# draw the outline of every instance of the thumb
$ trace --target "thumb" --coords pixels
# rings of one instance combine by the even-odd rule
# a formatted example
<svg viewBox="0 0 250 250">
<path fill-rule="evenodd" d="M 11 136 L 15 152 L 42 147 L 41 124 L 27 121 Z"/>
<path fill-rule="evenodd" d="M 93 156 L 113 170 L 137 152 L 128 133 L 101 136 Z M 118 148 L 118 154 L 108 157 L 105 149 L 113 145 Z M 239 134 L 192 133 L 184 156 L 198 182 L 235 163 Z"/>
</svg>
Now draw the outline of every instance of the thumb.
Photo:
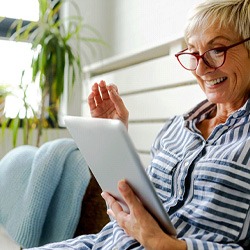
<svg viewBox="0 0 250 250">
<path fill-rule="evenodd" d="M 133 207 L 138 205 L 141 204 L 141 203 L 131 188 L 126 182 L 125 180 L 120 180 L 118 184 L 118 188 L 121 194 L 122 195 L 125 202 L 129 208 L 130 212 Z"/>
</svg>

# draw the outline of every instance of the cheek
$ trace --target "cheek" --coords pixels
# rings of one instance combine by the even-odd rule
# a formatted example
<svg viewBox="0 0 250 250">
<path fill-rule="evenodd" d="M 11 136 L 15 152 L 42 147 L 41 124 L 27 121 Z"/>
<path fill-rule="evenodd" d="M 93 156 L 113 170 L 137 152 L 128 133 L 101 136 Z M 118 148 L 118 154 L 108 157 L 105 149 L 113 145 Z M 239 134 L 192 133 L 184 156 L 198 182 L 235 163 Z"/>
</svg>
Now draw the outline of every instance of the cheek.
<svg viewBox="0 0 250 250">
<path fill-rule="evenodd" d="M 234 79 L 233 79 L 238 87 L 243 88 L 244 88 L 243 86 L 249 85 L 250 81 L 250 76 L 249 72 L 250 68 L 250 64 L 249 63 L 248 68 L 246 64 L 240 64 L 240 61 L 239 64 L 236 65 L 235 68 L 234 72 L 232 72 L 234 75 Z"/>
<path fill-rule="evenodd" d="M 246 81 L 247 78 L 249 80 L 250 63 L 250 59 L 248 53 L 241 56 L 238 55 L 240 54 L 233 54 L 230 56 L 230 60 L 228 60 L 228 69 L 231 69 L 231 72 L 229 70 L 229 73 L 231 73 L 236 77 L 236 80 L 242 80 Z"/>
<path fill-rule="evenodd" d="M 236 95 L 237 93 L 243 95 L 244 95 L 250 91 L 250 62 L 239 60 L 239 58 L 235 57 L 235 61 L 234 67 L 231 67 L 231 72 L 229 72 L 230 76 L 230 82 L 231 82 L 230 86 L 232 87 L 228 88 Z"/>
<path fill-rule="evenodd" d="M 201 88 L 203 91 L 204 89 L 204 85 L 202 80 L 196 73 L 195 75 L 195 71 L 191 71 L 193 76 L 196 78 L 197 82 Z"/>
</svg>

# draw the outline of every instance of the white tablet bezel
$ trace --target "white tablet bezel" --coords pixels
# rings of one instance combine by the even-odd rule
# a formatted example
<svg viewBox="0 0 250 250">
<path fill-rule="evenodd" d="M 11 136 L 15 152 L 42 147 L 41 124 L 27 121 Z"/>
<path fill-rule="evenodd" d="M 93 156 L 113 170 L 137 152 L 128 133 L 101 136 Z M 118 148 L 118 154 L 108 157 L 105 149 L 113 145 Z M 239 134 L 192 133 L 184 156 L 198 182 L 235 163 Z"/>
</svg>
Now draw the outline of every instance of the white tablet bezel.
<svg viewBox="0 0 250 250">
<path fill-rule="evenodd" d="M 145 207 L 152 215 L 166 232 L 174 236 L 176 235 L 176 231 L 169 218 L 159 198 L 156 193 L 154 188 L 146 173 L 145 169 L 142 164 L 131 139 L 123 123 L 119 120 L 95 118 L 88 118 L 72 116 L 67 116 L 64 118 L 66 126 L 98 182 L 103 191 L 110 193 L 115 198 L 119 201 L 125 211 L 129 212 L 127 207 L 122 198 L 117 188 L 118 180 L 125 179 L 132 188 Z"/>
</svg>

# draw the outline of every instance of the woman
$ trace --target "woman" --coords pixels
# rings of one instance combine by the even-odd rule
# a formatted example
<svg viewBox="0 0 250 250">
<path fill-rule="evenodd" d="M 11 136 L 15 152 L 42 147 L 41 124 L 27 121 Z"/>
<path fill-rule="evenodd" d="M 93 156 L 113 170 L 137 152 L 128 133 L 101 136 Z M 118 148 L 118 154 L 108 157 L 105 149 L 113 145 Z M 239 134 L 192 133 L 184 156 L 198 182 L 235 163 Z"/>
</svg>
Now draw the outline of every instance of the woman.
<svg viewBox="0 0 250 250">
<path fill-rule="evenodd" d="M 249 224 L 250 218 L 250 110 L 250 0 L 211 0 L 197 6 L 190 19 L 185 34 L 187 49 L 177 54 L 176 57 L 184 68 L 192 72 L 208 99 L 201 103 L 186 115 L 175 117 L 164 126 L 157 137 L 152 148 L 153 160 L 147 171 L 177 231 L 177 238 L 172 237 L 163 232 L 157 223 L 145 209 L 124 180 L 119 181 L 118 188 L 130 209 L 130 214 L 125 213 L 115 199 L 106 193 L 101 194 L 109 206 L 108 214 L 115 219 L 106 225 L 98 235 L 83 236 L 58 244 L 49 245 L 40 249 L 54 249 L 58 247 L 66 246 L 76 249 L 165 249 L 173 250 L 182 249 L 243 249 L 241 245 L 247 245 L 250 234 Z M 92 92 L 89 97 L 89 106 L 93 117 L 101 117 L 122 120 L 128 127 L 128 112 L 119 95 L 115 85 L 108 86 L 102 81 L 93 85 Z"/>
</svg>

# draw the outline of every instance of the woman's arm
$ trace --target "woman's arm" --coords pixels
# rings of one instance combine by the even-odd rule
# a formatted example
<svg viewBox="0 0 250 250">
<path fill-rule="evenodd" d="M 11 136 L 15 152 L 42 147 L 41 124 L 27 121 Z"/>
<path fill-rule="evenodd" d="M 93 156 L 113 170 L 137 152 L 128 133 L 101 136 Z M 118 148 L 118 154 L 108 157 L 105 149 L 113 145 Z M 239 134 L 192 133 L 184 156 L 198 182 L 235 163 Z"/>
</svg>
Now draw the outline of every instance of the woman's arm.
<svg viewBox="0 0 250 250">
<path fill-rule="evenodd" d="M 187 249 L 185 241 L 179 240 L 170 236 L 163 232 L 159 225 L 154 219 L 147 211 L 129 186 L 124 180 L 119 182 L 118 188 L 121 194 L 129 208 L 130 213 L 124 212 L 122 208 L 118 202 L 111 196 L 107 193 L 103 193 L 102 196 L 106 201 L 109 207 L 108 214 L 115 218 L 120 226 L 123 228 L 128 235 L 134 238 L 143 245 L 146 249 L 151 250 L 162 250 L 183 250 Z"/>
</svg>

